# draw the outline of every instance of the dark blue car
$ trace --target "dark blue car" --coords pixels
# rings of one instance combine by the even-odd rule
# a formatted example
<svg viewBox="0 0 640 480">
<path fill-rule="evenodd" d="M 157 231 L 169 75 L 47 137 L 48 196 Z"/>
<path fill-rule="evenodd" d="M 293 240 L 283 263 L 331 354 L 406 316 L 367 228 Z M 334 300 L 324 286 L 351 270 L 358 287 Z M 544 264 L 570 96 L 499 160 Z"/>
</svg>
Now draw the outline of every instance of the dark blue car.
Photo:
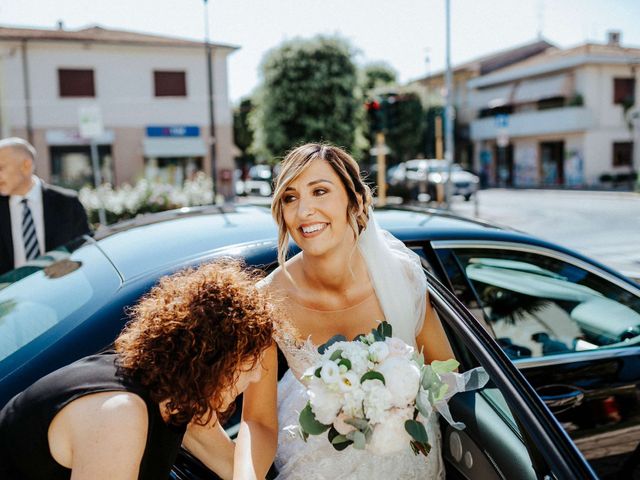
<svg viewBox="0 0 640 480">
<path fill-rule="evenodd" d="M 481 391 L 459 395 L 451 401 L 452 414 L 468 426 L 460 433 L 443 424 L 443 450 L 448 478 L 519 479 L 554 478 L 561 479 L 596 478 L 593 473 L 631 479 L 640 455 L 640 287 L 615 271 L 559 246 L 509 230 L 424 209 L 393 208 L 377 210 L 378 222 L 422 256 L 432 299 L 463 369 L 483 365 L 492 379 Z M 163 275 L 222 256 L 240 257 L 267 272 L 276 267 L 276 229 L 268 208 L 255 206 L 188 208 L 147 216 L 110 227 L 93 237 L 84 237 L 0 278 L 0 405 L 45 374 L 80 357 L 102 350 L 114 340 L 127 318 L 125 311 Z M 180 479 L 217 478 L 183 450 L 172 475 Z"/>
</svg>

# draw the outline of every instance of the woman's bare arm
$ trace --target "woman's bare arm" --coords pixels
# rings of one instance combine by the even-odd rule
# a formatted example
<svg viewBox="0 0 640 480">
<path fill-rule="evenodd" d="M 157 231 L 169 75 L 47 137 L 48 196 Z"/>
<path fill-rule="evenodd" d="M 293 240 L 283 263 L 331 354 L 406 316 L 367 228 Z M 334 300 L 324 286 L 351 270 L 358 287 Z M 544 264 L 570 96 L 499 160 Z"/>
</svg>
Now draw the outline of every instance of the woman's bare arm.
<svg viewBox="0 0 640 480">
<path fill-rule="evenodd" d="M 233 441 L 229 437 L 214 415 L 208 423 L 204 425 L 199 425 L 193 422 L 188 425 L 183 441 L 183 445 L 186 449 L 220 477 L 225 480 L 233 478 L 233 472 L 234 452 L 235 446 Z"/>
<path fill-rule="evenodd" d="M 416 337 L 417 347 L 423 349 L 426 363 L 435 360 L 446 360 L 451 358 L 455 358 L 452 349 L 445 333 L 438 315 L 434 308 L 432 307 L 430 299 L 427 292 L 425 316 L 424 322 L 421 330 Z"/>
<path fill-rule="evenodd" d="M 277 445 L 278 426 L 277 415 L 277 349 L 274 343 L 265 353 L 263 360 L 264 373 L 260 381 L 250 385 L 244 393 L 242 419 L 235 447 L 234 464 L 234 479 L 261 479 L 265 477 L 274 459 Z"/>
</svg>

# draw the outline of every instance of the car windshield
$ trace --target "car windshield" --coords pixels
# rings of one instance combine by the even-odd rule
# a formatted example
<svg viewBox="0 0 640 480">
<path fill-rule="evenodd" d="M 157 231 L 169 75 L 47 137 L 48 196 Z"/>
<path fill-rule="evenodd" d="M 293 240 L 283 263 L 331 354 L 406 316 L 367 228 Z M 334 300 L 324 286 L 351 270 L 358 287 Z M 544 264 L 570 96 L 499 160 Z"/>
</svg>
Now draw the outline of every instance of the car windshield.
<svg viewBox="0 0 640 480">
<path fill-rule="evenodd" d="M 113 292 L 119 285 L 119 278 L 110 263 L 98 249 L 89 241 L 80 240 L 62 248 L 48 253 L 22 267 L 3 274 L 0 278 L 0 365 L 11 360 L 12 355 L 31 343 L 37 344 L 49 335 L 48 344 L 52 343 L 51 335 L 61 334 L 73 326 L 73 319 L 79 311 L 83 314 L 78 318 L 87 318 L 92 310 L 100 306 L 99 299 L 104 297 L 107 292 Z"/>
</svg>

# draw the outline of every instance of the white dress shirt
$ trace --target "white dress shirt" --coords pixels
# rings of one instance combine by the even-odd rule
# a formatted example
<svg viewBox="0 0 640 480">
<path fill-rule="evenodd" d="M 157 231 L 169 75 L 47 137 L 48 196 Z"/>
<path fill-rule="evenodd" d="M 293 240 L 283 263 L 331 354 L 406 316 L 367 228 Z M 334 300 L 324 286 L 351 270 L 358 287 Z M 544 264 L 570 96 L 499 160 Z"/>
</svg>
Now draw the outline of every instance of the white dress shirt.
<svg viewBox="0 0 640 480">
<path fill-rule="evenodd" d="M 23 212 L 24 208 L 21 202 L 26 197 L 34 222 L 40 254 L 44 253 L 45 249 L 45 241 L 42 190 L 42 184 L 40 179 L 34 175 L 32 187 L 26 195 L 14 195 L 10 196 L 9 201 L 14 257 L 14 268 L 18 268 L 26 263 L 26 256 L 22 230 Z"/>
</svg>

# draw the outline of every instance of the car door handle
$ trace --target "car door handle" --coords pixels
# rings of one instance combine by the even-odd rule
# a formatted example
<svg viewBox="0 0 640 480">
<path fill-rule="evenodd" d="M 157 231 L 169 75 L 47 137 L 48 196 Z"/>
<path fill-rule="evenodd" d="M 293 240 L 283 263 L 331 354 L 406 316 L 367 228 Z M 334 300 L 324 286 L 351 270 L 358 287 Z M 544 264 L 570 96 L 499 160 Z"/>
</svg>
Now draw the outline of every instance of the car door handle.
<svg viewBox="0 0 640 480">
<path fill-rule="evenodd" d="M 577 387 L 568 385 L 558 384 L 550 384 L 538 388 L 537 391 L 546 405 L 556 413 L 578 406 L 583 402 L 585 395 L 584 391 Z"/>
</svg>

